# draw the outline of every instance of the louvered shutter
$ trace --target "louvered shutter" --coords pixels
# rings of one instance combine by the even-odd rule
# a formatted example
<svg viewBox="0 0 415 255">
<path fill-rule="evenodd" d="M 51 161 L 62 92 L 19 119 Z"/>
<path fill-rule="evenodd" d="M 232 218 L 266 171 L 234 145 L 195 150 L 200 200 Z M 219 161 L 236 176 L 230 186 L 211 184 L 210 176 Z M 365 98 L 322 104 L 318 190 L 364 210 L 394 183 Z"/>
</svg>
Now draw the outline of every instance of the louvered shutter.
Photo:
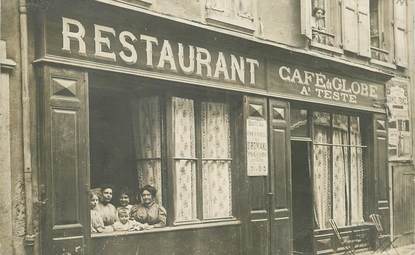
<svg viewBox="0 0 415 255">
<path fill-rule="evenodd" d="M 356 0 L 342 0 L 342 13 L 343 41 L 343 49 L 353 52 L 358 52 L 358 36 L 359 32 L 358 28 L 357 9 L 357 4 Z"/>
<path fill-rule="evenodd" d="M 301 0 L 301 33 L 311 40 L 312 38 L 311 20 L 312 16 L 312 6 L 311 0 Z"/>
<path fill-rule="evenodd" d="M 406 1 L 400 0 L 394 0 L 394 29 L 395 61 L 398 66 L 407 67 L 408 65 L 408 53 L 407 51 L 408 49 L 406 33 L 407 35 L 407 8 Z"/>
<path fill-rule="evenodd" d="M 358 39 L 359 45 L 359 55 L 367 57 L 370 57 L 370 28 L 369 7 L 369 0 L 359 0 L 358 5 L 358 23 L 359 41 Z"/>
</svg>

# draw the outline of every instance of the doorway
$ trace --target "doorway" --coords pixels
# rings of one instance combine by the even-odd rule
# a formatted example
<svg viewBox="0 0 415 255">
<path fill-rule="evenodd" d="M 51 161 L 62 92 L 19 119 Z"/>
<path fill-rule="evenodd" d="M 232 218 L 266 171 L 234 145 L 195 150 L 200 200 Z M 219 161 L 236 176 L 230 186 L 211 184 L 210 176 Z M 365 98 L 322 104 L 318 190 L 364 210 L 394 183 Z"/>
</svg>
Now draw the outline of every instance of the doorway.
<svg viewBox="0 0 415 255">
<path fill-rule="evenodd" d="M 309 156 L 310 154 L 310 142 L 304 141 L 291 141 L 292 176 L 292 183 L 293 227 L 293 241 L 294 251 L 304 255 L 313 254 L 313 210 L 312 181 L 311 177 Z"/>
</svg>

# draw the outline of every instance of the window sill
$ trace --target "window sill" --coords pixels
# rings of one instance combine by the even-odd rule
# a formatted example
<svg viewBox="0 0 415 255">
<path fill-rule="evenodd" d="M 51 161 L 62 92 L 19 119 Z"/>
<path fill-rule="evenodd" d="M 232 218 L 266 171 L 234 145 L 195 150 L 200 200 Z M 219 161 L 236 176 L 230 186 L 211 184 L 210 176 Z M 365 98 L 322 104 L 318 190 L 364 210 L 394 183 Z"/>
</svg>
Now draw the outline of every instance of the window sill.
<svg viewBox="0 0 415 255">
<path fill-rule="evenodd" d="M 206 9 L 206 22 L 209 24 L 215 25 L 224 28 L 230 29 L 248 34 L 253 34 L 255 30 L 255 26 L 254 21 L 247 18 L 238 16 L 234 17 L 231 17 L 225 16 L 224 12 L 213 9 Z"/>
<path fill-rule="evenodd" d="M 393 69 L 397 69 L 396 65 L 395 65 L 391 63 L 382 61 L 375 59 L 371 58 L 369 62 L 372 64 L 378 65 L 381 66 Z"/>
<path fill-rule="evenodd" d="M 156 228 L 148 230 L 136 231 L 123 231 L 107 233 L 97 233 L 91 234 L 92 239 L 98 238 L 102 238 L 115 237 L 124 236 L 137 235 L 157 233 L 172 232 L 176 231 L 200 229 L 219 227 L 233 226 L 242 224 L 239 220 L 232 220 L 230 221 L 226 221 L 203 223 L 187 225 L 184 225 L 169 227 Z"/>
<path fill-rule="evenodd" d="M 332 52 L 338 54 L 344 54 L 344 51 L 342 49 L 335 47 L 319 43 L 312 41 L 311 40 L 310 45 L 311 47 L 321 49 Z"/>
</svg>

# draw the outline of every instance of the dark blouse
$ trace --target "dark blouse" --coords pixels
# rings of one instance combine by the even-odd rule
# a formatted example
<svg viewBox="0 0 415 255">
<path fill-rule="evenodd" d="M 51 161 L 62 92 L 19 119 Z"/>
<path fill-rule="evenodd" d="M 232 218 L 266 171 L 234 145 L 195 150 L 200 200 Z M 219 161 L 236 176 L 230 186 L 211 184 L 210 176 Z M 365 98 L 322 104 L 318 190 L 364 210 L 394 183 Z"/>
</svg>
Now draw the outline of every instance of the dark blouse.
<svg viewBox="0 0 415 255">
<path fill-rule="evenodd" d="M 154 202 L 149 205 L 140 204 L 132 206 L 130 213 L 131 218 L 133 218 L 137 221 L 141 223 L 146 223 L 155 227 L 163 227 L 167 224 L 166 223 L 167 214 L 165 209 L 157 203 Z"/>
</svg>

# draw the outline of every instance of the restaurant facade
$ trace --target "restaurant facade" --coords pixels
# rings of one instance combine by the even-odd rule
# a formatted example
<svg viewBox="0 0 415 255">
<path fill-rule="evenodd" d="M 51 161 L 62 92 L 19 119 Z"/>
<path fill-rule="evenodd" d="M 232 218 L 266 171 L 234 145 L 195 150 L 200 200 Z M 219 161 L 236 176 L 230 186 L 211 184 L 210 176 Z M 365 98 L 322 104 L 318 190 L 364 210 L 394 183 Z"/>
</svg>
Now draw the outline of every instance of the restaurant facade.
<svg viewBox="0 0 415 255">
<path fill-rule="evenodd" d="M 11 96 L 9 113 L 10 169 L 23 168 L 22 174 L 9 172 L 4 190 L 11 189 L 9 220 L 11 240 L 7 246 L 13 254 L 279 254 L 342 254 L 343 248 L 336 239 L 328 220 L 334 220 L 345 238 L 358 240 L 356 249 L 360 251 L 374 250 L 376 246 L 376 230 L 368 215 L 379 214 L 386 232 L 411 230 L 413 206 L 405 207 L 404 197 L 412 189 L 395 191 L 393 184 L 398 179 L 404 188 L 413 174 L 410 114 L 410 62 L 402 68 L 397 60 L 395 67 L 364 62 L 362 50 L 350 60 L 346 42 L 342 49 L 344 56 L 331 54 L 336 46 L 326 34 L 313 28 L 310 37 L 300 31 L 306 26 L 297 20 L 292 26 L 292 33 L 298 33 L 294 46 L 265 38 L 271 15 L 260 15 L 262 6 L 258 2 L 241 1 L 240 10 L 243 14 L 237 24 L 221 17 L 220 4 L 180 3 L 169 13 L 170 6 L 160 7 L 163 1 L 31 1 L 27 6 L 28 41 L 20 39 L 20 54 L 26 54 L 28 62 L 8 60 L 3 76 L 8 79 L 11 69 L 10 86 L 21 83 L 21 89 L 12 89 L 22 100 L 14 103 Z M 116 206 L 121 190 L 131 190 L 130 203 L 138 203 L 137 190 L 150 184 L 157 189 L 156 202 L 167 210 L 167 223 L 165 227 L 125 232 L 91 233 L 89 191 L 98 189 L 109 184 L 113 189 L 113 202 Z M 285 8 L 304 12 L 308 5 L 298 1 Z M 192 12 L 200 11 L 201 4 L 205 22 L 196 22 Z M 394 205 L 405 213 L 394 219 Z M 15 47 L 11 36 L 6 39 L 8 49 Z M 14 134 L 13 127 L 23 130 L 21 134 Z M 174 13 L 182 12 L 189 17 L 182 18 Z M 28 73 L 14 79 L 13 73 Z M 0 11 L 13 9 L 10 3 Z M 249 16 L 245 10 L 255 9 Z M 13 117 L 14 111 L 22 117 Z M 401 243 L 411 243 L 413 238 Z"/>
</svg>

